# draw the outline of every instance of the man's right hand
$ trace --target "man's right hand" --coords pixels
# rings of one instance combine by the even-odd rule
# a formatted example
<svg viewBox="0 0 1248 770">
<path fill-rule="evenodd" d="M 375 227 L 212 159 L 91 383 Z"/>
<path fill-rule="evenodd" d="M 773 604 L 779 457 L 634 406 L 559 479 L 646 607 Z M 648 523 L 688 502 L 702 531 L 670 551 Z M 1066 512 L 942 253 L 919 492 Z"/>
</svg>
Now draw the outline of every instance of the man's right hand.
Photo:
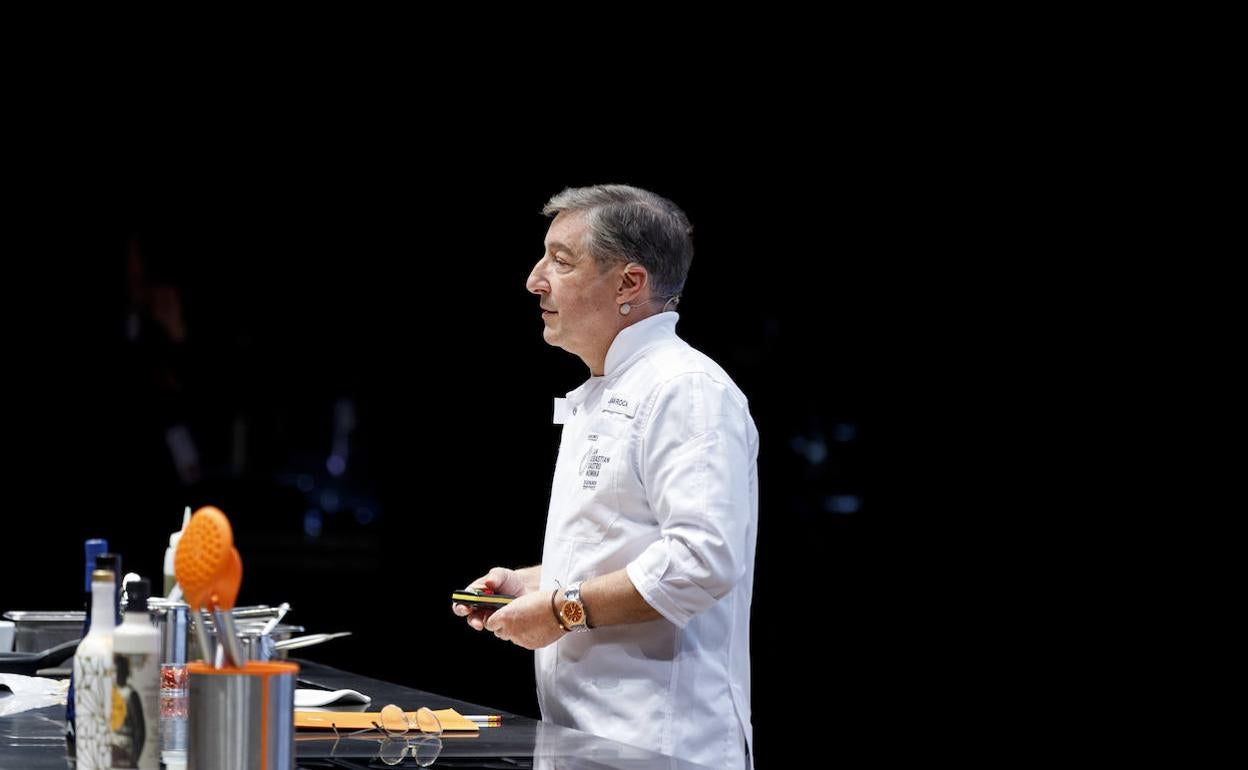
<svg viewBox="0 0 1248 770">
<path fill-rule="evenodd" d="M 521 596 L 528 592 L 523 576 L 516 570 L 500 567 L 494 567 L 485 575 L 472 582 L 467 588 L 472 589 L 489 589 L 495 593 Z M 459 603 L 453 603 L 452 608 L 455 615 L 466 617 L 469 625 L 476 630 L 483 630 L 486 621 L 495 610 L 494 608 L 475 608 Z"/>
</svg>

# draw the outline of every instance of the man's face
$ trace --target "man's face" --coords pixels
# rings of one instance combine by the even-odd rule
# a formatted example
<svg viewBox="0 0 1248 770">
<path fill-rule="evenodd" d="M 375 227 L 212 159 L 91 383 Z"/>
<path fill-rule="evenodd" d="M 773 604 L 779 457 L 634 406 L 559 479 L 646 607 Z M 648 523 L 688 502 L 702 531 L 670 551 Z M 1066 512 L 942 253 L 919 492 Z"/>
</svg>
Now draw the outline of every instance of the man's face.
<svg viewBox="0 0 1248 770">
<path fill-rule="evenodd" d="M 555 217 L 546 234 L 544 256 L 535 266 L 526 283 L 528 290 L 537 295 L 543 311 L 544 337 L 548 344 L 560 347 L 582 358 L 593 368 L 592 361 L 603 358 L 619 328 L 619 312 L 615 298 L 619 283 L 617 270 L 602 271 L 587 249 L 587 224 L 585 212 L 562 212 Z"/>
</svg>

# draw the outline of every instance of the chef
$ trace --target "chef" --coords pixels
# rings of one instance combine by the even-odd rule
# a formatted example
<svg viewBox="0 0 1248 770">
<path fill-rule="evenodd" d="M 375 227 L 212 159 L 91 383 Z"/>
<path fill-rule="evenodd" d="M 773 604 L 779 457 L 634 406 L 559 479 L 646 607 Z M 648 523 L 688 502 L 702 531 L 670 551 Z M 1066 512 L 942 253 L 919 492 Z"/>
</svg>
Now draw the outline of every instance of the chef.
<svg viewBox="0 0 1248 770">
<path fill-rule="evenodd" d="M 669 199 L 623 184 L 566 189 L 548 202 L 543 213 L 554 218 L 526 288 L 538 297 L 545 341 L 579 357 L 589 369 L 589 379 L 554 404 L 554 421 L 564 426 L 552 486 L 541 564 L 519 569 L 495 567 L 469 586 L 519 597 L 498 610 L 452 606 L 473 627 L 534 651 L 539 706 L 544 720 L 717 768 L 749 768 L 752 742 L 750 687 L 749 625 L 758 514 L 757 464 L 758 436 L 745 396 L 721 367 L 677 336 L 677 307 L 692 257 L 691 227 L 685 214 Z"/>
</svg>

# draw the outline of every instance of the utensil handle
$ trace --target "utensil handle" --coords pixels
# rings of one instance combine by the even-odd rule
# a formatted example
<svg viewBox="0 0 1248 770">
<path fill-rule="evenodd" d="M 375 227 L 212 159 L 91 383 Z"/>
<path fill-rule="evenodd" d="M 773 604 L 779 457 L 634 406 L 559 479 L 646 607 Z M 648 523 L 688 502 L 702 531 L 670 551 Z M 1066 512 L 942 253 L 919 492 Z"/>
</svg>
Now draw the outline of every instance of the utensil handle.
<svg viewBox="0 0 1248 770">
<path fill-rule="evenodd" d="M 275 615 L 280 609 L 262 605 L 255 605 L 257 606 L 237 607 L 229 610 L 235 619 L 243 619 L 266 618 Z"/>
<path fill-rule="evenodd" d="M 278 650 L 284 650 L 297 649 L 322 643 L 334 639 L 351 635 L 352 632 L 338 632 L 336 633 L 323 633 L 310 635 L 283 640 L 275 643 L 274 647 Z"/>
<path fill-rule="evenodd" d="M 214 665 L 214 648 L 209 646 L 209 641 L 205 625 L 207 618 L 206 612 L 201 608 L 199 608 L 195 617 L 193 625 L 196 633 L 196 639 L 200 649 L 201 658 L 205 664 Z"/>
<path fill-rule="evenodd" d="M 217 609 L 215 615 L 217 621 L 218 639 L 224 646 L 227 658 L 233 667 L 245 667 L 246 660 L 237 632 L 233 616 L 229 610 Z"/>
<path fill-rule="evenodd" d="M 261 632 L 263 636 L 269 635 L 284 616 L 290 608 L 288 603 L 283 602 L 278 608 L 277 614 L 265 624 Z"/>
</svg>

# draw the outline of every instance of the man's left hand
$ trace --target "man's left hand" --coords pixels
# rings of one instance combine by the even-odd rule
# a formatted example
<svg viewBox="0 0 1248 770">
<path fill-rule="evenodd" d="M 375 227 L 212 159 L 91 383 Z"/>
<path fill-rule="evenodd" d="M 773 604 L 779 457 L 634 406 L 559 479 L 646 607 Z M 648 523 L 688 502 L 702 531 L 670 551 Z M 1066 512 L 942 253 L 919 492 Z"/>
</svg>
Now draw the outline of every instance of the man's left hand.
<svg viewBox="0 0 1248 770">
<path fill-rule="evenodd" d="M 493 632 L 499 639 L 512 642 L 526 649 L 535 650 L 546 646 L 556 641 L 566 633 L 556 620 L 552 612 L 550 592 L 533 592 L 522 596 L 492 613 L 485 623 L 485 630 Z"/>
</svg>

